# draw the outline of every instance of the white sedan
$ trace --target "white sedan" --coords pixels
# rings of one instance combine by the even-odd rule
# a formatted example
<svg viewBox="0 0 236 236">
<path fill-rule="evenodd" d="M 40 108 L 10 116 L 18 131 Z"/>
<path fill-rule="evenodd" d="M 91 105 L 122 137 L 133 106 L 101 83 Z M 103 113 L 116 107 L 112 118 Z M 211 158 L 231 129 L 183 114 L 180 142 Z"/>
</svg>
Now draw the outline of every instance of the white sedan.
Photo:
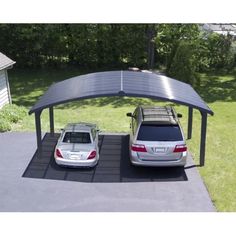
<svg viewBox="0 0 236 236">
<path fill-rule="evenodd" d="M 55 160 L 58 165 L 76 167 L 93 167 L 97 164 L 99 159 L 98 136 L 99 131 L 96 124 L 86 123 L 72 123 L 74 124 L 69 124 L 63 129 L 55 148 L 54 155 Z"/>
</svg>

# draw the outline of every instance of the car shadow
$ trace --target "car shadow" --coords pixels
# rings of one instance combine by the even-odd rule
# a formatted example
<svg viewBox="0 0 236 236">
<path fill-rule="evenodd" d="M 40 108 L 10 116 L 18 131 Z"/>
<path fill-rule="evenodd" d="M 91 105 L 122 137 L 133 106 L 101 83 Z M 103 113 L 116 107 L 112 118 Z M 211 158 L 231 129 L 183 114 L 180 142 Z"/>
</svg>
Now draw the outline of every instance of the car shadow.
<svg viewBox="0 0 236 236">
<path fill-rule="evenodd" d="M 72 181 L 85 182 L 108 183 L 115 182 L 113 183 L 130 182 L 146 182 L 187 181 L 188 179 L 183 167 L 158 168 L 156 167 L 138 167 L 130 165 L 129 154 L 129 135 L 100 135 L 99 139 L 100 155 L 100 159 L 98 165 L 93 168 L 72 168 L 57 166 L 53 157 L 53 153 L 59 134 L 52 137 L 48 133 L 44 136 L 43 143 L 43 150 L 41 155 L 36 151 L 25 171 L 23 177 L 48 179 Z"/>
</svg>

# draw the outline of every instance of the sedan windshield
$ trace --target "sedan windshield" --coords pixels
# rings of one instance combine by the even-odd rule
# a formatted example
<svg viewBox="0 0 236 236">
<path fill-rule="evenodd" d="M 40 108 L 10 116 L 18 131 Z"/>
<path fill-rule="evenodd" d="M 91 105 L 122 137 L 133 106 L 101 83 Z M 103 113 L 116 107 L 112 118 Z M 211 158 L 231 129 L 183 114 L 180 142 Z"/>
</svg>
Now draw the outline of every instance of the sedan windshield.
<svg viewBox="0 0 236 236">
<path fill-rule="evenodd" d="M 66 132 L 64 136 L 63 141 L 65 143 L 91 143 L 90 134 L 91 133 L 85 132 Z"/>
<path fill-rule="evenodd" d="M 183 139 L 182 134 L 178 125 L 170 125 L 150 124 L 142 124 L 140 127 L 140 129 L 138 135 L 137 140 L 146 141 L 182 141 Z"/>
</svg>

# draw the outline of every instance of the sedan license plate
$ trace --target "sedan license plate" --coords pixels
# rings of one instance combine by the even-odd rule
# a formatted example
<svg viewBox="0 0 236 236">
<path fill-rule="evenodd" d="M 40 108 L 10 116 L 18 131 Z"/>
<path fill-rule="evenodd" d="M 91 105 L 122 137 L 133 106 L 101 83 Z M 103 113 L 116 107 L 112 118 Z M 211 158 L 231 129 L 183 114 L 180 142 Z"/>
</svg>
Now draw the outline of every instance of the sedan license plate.
<svg viewBox="0 0 236 236">
<path fill-rule="evenodd" d="M 78 155 L 72 155 L 71 154 L 70 159 L 75 160 L 79 160 L 83 157 L 82 156 L 81 154 L 76 154 Z"/>
<path fill-rule="evenodd" d="M 165 148 L 163 147 L 157 147 L 153 148 L 153 151 L 156 153 L 164 153 L 165 152 Z"/>
</svg>

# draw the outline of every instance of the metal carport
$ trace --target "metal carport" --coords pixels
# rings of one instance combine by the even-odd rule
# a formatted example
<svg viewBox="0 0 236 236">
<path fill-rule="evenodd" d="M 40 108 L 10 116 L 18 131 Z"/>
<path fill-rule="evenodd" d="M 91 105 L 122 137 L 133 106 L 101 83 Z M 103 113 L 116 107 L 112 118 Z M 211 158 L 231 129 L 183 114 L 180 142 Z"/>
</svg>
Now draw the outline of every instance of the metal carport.
<svg viewBox="0 0 236 236">
<path fill-rule="evenodd" d="M 201 129 L 200 152 L 200 166 L 204 166 L 205 160 L 205 147 L 206 141 L 207 119 L 208 114 L 213 115 L 213 112 L 202 99 L 198 94 L 190 85 L 165 76 L 153 73 L 126 71 L 109 71 L 105 72 L 92 73 L 71 78 L 51 85 L 45 93 L 31 109 L 28 114 L 35 113 L 35 118 L 37 142 L 38 151 L 41 152 L 42 148 L 41 125 L 41 113 L 44 109 L 49 108 L 50 130 L 51 135 L 54 135 L 54 121 L 53 106 L 77 100 L 100 97 L 119 96 L 143 97 L 172 102 L 183 105 L 188 106 L 188 131 L 187 138 L 190 139 L 192 135 L 192 123 L 193 109 L 199 110 L 201 114 Z"/>
</svg>

